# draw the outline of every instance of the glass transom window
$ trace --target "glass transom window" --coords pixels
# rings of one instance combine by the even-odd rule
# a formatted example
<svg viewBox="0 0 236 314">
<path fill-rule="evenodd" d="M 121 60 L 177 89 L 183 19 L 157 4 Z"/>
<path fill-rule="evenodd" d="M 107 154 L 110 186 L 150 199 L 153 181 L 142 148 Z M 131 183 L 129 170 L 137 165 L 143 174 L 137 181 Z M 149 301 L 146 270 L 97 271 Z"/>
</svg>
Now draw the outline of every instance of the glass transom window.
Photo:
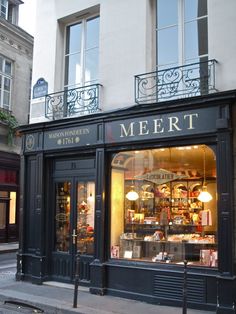
<svg viewBox="0 0 236 314">
<path fill-rule="evenodd" d="M 193 266 L 218 267 L 217 218 L 216 157 L 213 149 L 205 145 L 188 146 L 120 152 L 113 156 L 112 162 L 111 183 L 111 258 L 116 258 L 164 264 L 165 263 L 182 264 L 185 259 Z"/>
</svg>

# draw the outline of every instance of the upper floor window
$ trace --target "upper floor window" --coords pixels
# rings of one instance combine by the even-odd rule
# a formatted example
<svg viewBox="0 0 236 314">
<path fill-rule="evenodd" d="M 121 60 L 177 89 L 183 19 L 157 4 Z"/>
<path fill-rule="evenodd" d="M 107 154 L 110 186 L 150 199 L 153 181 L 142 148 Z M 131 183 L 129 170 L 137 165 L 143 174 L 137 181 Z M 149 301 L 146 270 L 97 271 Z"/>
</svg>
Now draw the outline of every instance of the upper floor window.
<svg viewBox="0 0 236 314">
<path fill-rule="evenodd" d="M 157 64 L 159 69 L 170 67 L 179 66 L 190 63 L 205 61 L 208 59 L 208 41 L 207 6 L 207 1 L 203 0 L 157 0 Z"/>
<path fill-rule="evenodd" d="M 6 109 L 6 110 L 10 110 L 10 98 L 11 94 L 12 76 L 12 63 L 11 61 L 4 58 L 5 57 L 0 56 L 0 107 Z"/>
<path fill-rule="evenodd" d="M 8 13 L 8 1 L 6 0 L 0 0 L 1 9 L 0 13 L 1 17 L 5 18 L 6 19 L 7 19 Z"/>
<path fill-rule="evenodd" d="M 18 0 L 19 1 L 13 0 L 15 1 L 9 0 L 0 0 L 0 16 L 8 21 L 13 24 L 18 25 L 18 18 L 19 4 L 23 3 L 22 2 Z"/>
<path fill-rule="evenodd" d="M 98 77 L 98 65 L 99 43 L 99 17 L 95 17 L 93 18 L 83 19 L 81 22 L 68 26 L 66 32 L 66 40 L 65 63 L 65 88 L 78 87 L 92 84 L 97 83 Z"/>
</svg>

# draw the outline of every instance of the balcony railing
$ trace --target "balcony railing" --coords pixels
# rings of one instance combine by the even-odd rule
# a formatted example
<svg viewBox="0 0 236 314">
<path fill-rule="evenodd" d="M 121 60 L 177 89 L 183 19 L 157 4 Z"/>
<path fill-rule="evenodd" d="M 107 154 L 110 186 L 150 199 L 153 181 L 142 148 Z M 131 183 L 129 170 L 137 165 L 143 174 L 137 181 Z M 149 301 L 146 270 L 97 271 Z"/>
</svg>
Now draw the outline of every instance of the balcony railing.
<svg viewBox="0 0 236 314">
<path fill-rule="evenodd" d="M 100 111 L 99 106 L 99 92 L 100 84 L 94 84 L 92 85 L 70 89 L 55 93 L 49 94 L 45 96 L 45 115 L 47 118 L 55 120 L 67 117 L 89 115 L 87 114 L 95 113 Z"/>
<path fill-rule="evenodd" d="M 216 60 L 213 59 L 205 62 L 195 63 L 188 65 L 165 69 L 158 71 L 143 74 L 135 76 L 135 102 L 139 104 L 158 102 L 176 99 L 191 97 L 195 96 L 206 95 L 213 91 L 216 91 L 215 86 L 215 68 Z"/>
</svg>

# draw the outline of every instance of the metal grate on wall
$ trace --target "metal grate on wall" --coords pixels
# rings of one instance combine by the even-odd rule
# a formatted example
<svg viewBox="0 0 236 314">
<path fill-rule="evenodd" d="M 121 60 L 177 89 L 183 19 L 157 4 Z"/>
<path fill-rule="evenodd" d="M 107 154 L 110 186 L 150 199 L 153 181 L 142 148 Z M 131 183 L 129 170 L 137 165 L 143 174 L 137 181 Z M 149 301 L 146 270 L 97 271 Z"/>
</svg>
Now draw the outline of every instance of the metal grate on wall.
<svg viewBox="0 0 236 314">
<path fill-rule="evenodd" d="M 181 301 L 183 298 L 183 277 L 179 276 L 161 275 L 154 275 L 154 283 L 153 292 L 155 297 L 162 299 L 179 300 Z M 206 282 L 204 278 L 191 277 L 187 279 L 187 298 L 188 302 L 201 303 L 206 303 Z"/>
</svg>

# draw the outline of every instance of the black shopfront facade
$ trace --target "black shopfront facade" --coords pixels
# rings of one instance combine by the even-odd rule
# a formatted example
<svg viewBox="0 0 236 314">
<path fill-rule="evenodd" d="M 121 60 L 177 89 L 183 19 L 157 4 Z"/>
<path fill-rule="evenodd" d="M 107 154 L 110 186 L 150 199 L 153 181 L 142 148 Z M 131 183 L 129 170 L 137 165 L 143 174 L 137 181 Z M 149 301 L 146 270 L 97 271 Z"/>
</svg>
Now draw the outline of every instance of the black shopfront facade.
<svg viewBox="0 0 236 314">
<path fill-rule="evenodd" d="M 21 158 L 20 247 L 17 257 L 17 279 L 39 284 L 48 280 L 73 282 L 77 254 L 80 254 L 79 283 L 90 288 L 91 293 L 108 294 L 155 303 L 182 306 L 183 261 L 188 259 L 187 292 L 188 307 L 217 310 L 217 313 L 235 313 L 236 287 L 235 273 L 234 178 L 233 172 L 234 124 L 236 92 L 232 91 L 165 103 L 130 107 L 126 109 L 83 117 L 59 120 L 22 127 L 23 147 Z M 210 200 L 200 201 L 200 194 L 204 186 L 211 195 Z"/>
</svg>

